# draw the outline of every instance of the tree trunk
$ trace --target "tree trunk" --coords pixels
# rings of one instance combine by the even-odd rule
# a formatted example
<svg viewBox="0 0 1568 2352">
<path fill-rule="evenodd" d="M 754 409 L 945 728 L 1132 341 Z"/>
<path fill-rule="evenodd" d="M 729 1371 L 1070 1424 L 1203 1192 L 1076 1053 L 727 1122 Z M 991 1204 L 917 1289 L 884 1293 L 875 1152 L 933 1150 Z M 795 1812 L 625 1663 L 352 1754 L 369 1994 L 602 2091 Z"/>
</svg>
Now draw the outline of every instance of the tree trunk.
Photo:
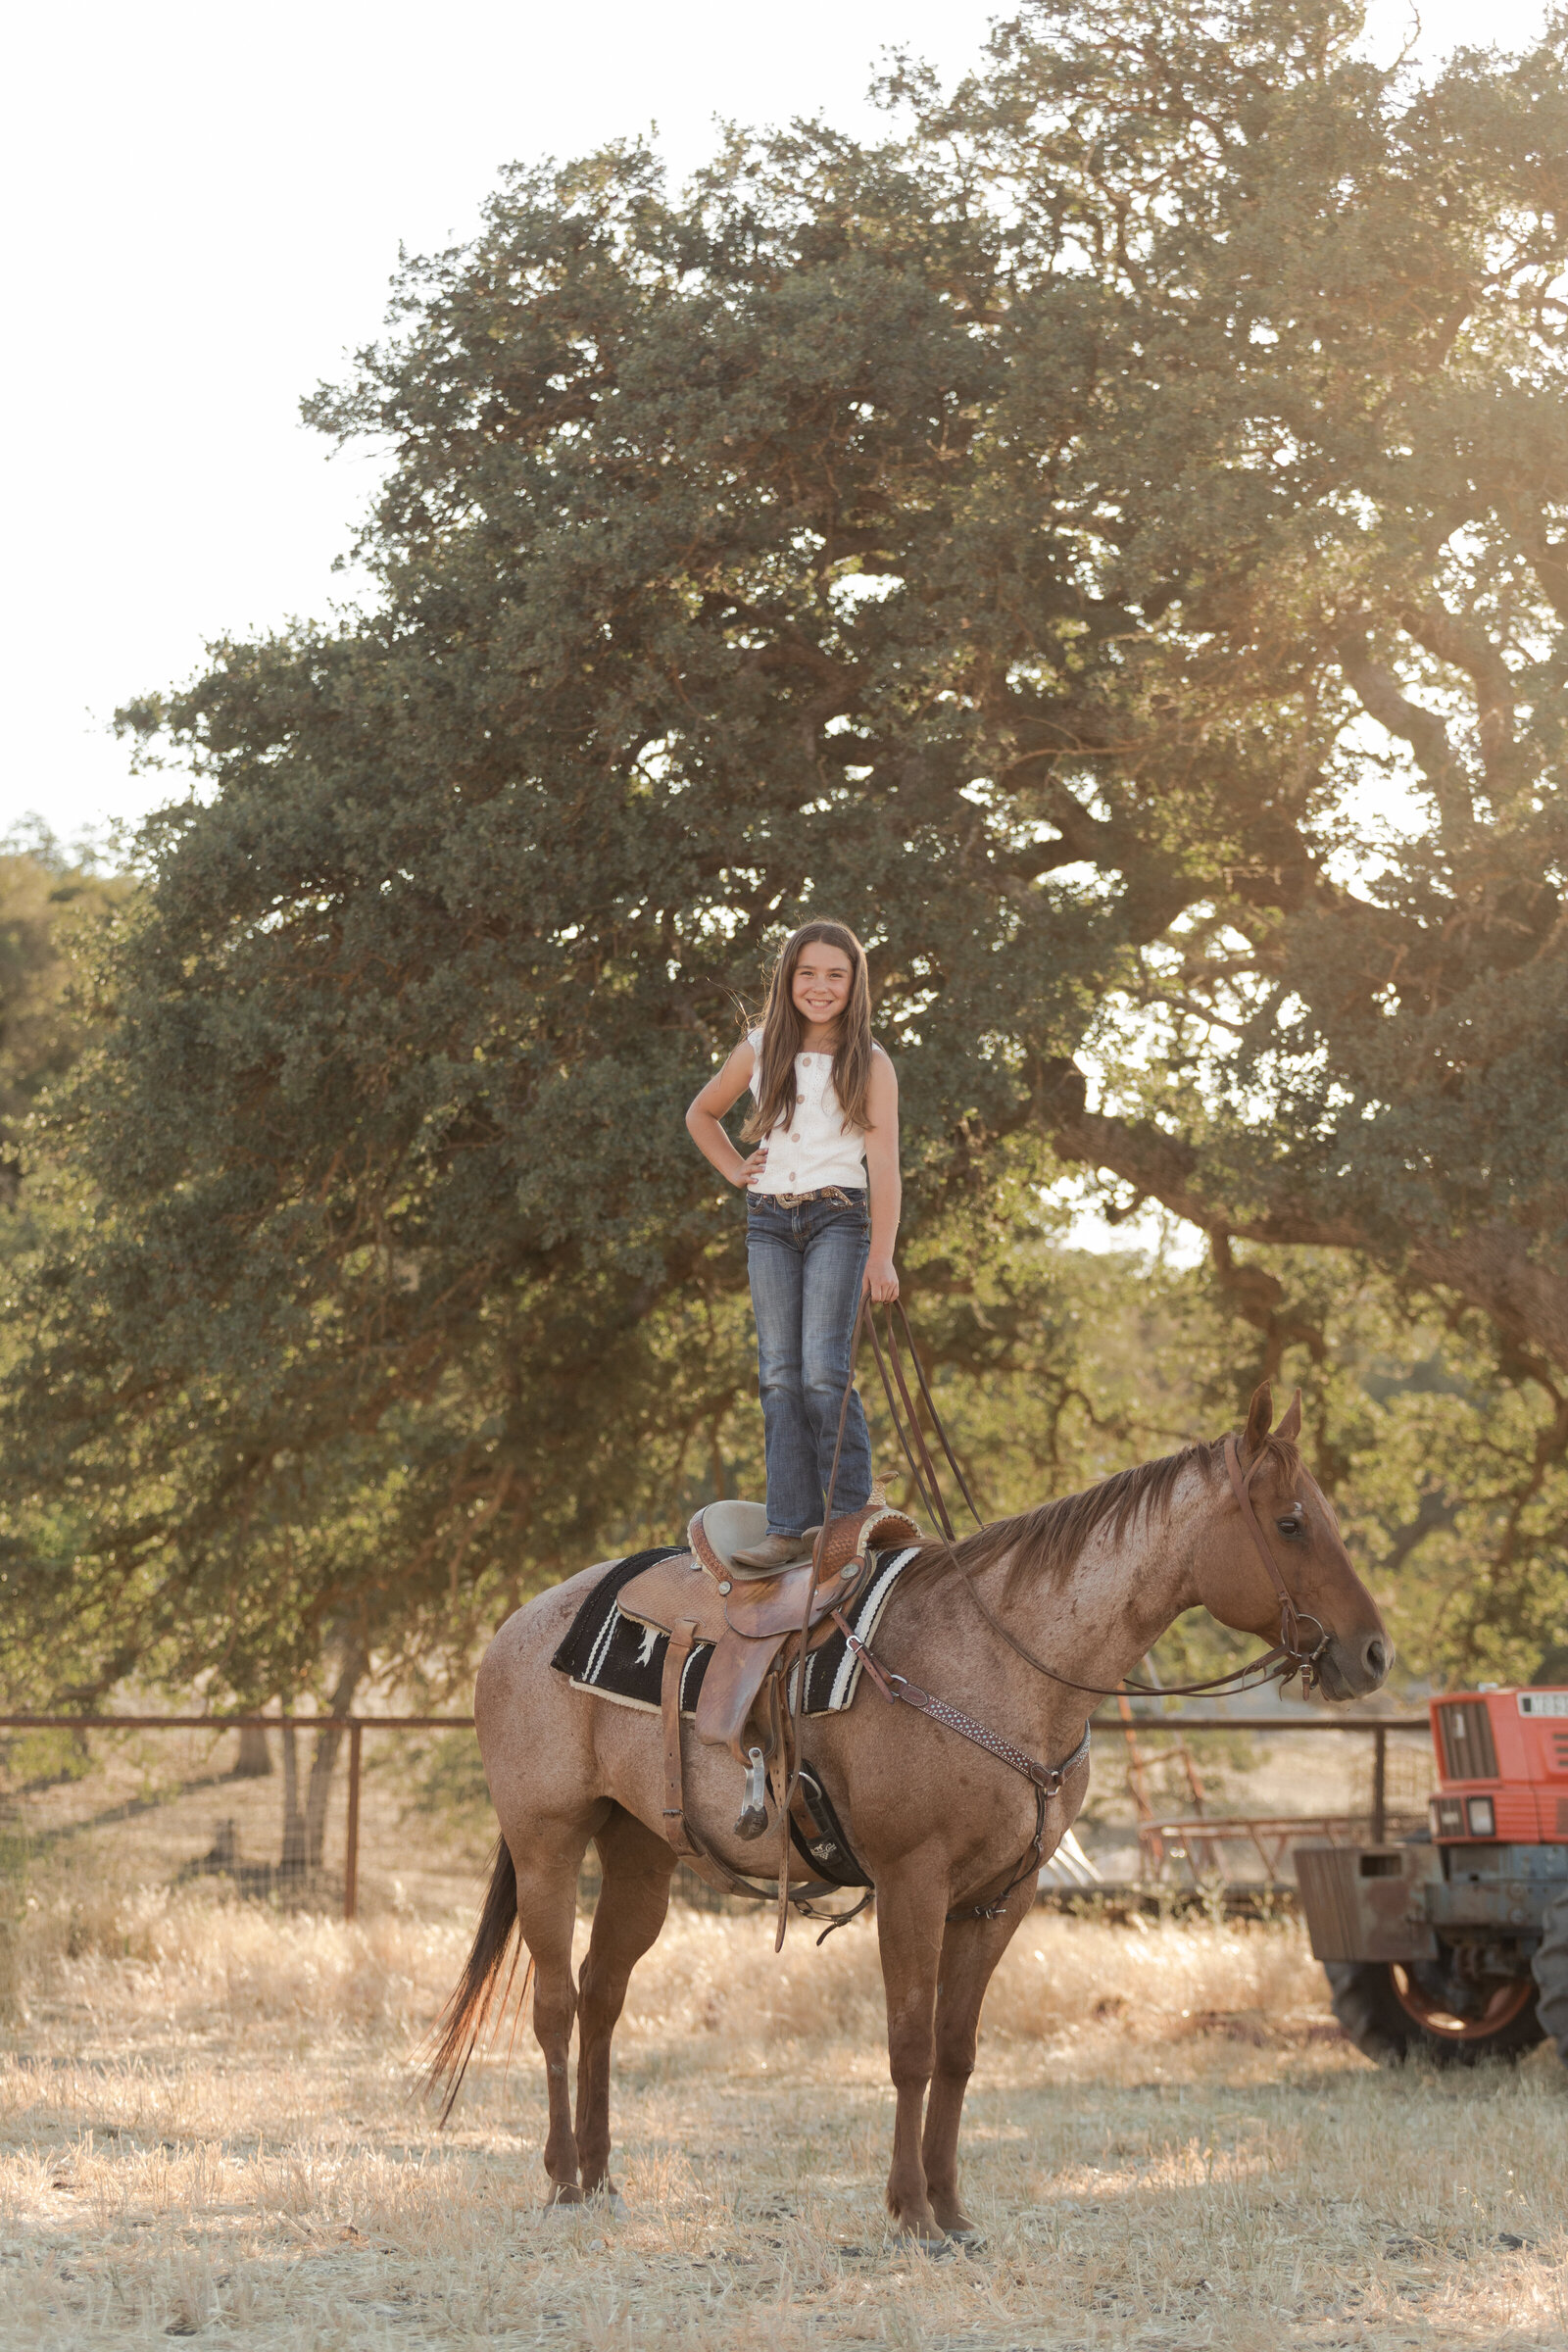
<svg viewBox="0 0 1568 2352">
<path fill-rule="evenodd" d="M 228 1777 L 238 1779 L 270 1777 L 273 1767 L 266 1730 L 256 1726 L 244 1726 L 238 1731 L 239 1750 L 237 1759 Z"/>
<path fill-rule="evenodd" d="M 327 1806 L 333 1773 L 343 1737 L 342 1724 L 331 1720 L 348 1714 L 357 1687 L 368 1663 L 367 1654 L 356 1644 L 345 1649 L 340 1674 L 331 1695 L 329 1722 L 318 1732 L 307 1792 L 305 1814 L 307 1862 L 312 1873 L 321 1868 Z"/>
</svg>

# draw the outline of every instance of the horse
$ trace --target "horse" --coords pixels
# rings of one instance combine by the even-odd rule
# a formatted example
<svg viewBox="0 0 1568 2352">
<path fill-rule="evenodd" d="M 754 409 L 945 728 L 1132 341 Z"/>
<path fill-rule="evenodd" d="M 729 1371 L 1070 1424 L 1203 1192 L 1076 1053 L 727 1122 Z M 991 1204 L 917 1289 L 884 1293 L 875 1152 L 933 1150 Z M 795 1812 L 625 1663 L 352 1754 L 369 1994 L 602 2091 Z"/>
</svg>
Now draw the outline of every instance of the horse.
<svg viewBox="0 0 1568 2352">
<path fill-rule="evenodd" d="M 1325 1697 L 1344 1702 L 1378 1689 L 1395 1655 L 1376 1605 L 1350 1565 L 1332 1508 L 1299 1458 L 1299 1396 L 1274 1431 L 1268 1383 L 1256 1389 L 1239 1438 L 1195 1444 L 950 1544 L 930 1544 L 903 1574 L 874 1640 L 875 1663 L 847 1711 L 802 1724 L 804 1755 L 830 1794 L 849 1841 L 873 1883 L 896 2114 L 886 2198 L 895 2231 L 929 2246 L 977 2238 L 958 2190 L 958 2132 L 988 1981 L 1036 1897 L 1037 1868 L 1076 1819 L 1088 1788 L 1087 1719 L 1100 1694 L 1115 1689 L 1182 1613 L 1200 1605 L 1233 1631 L 1269 1639 L 1281 1622 L 1281 1592 L 1322 1634 L 1313 1661 Z M 665 1792 L 660 1718 L 579 1692 L 549 1661 L 607 1562 L 530 1599 L 498 1632 L 478 1669 L 474 1720 L 502 1836 L 468 1961 L 437 2028 L 429 2080 L 453 2100 L 499 1990 L 503 2006 L 523 1951 L 548 2085 L 547 2204 L 616 2195 L 610 2175 L 610 2049 L 634 1966 L 662 1932 L 676 1856 L 661 1826 Z M 738 1769 L 727 1749 L 689 1742 L 684 1797 L 709 1852 L 739 1873 L 749 1858 L 732 1832 Z M 890 1698 L 901 1680 L 996 1733 L 991 1752 Z M 592 1840 L 603 1881 L 579 1984 L 570 1967 L 579 1867 Z M 1024 1779 L 1018 1751 L 1067 1767 L 1034 1779 Z M 575 2118 L 569 2096 L 568 2054 L 574 2022 L 579 2034 Z"/>
</svg>

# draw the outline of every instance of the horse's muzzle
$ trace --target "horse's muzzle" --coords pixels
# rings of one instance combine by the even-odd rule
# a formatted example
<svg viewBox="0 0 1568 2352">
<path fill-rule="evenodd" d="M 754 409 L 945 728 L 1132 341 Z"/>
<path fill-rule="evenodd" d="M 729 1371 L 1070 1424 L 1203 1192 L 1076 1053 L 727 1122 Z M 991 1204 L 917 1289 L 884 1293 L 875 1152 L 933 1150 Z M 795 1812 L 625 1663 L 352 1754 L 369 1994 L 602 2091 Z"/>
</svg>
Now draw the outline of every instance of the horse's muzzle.
<svg viewBox="0 0 1568 2352">
<path fill-rule="evenodd" d="M 1384 1632 L 1370 1632 L 1347 1638 L 1334 1637 L 1320 1661 L 1319 1674 L 1324 1696 L 1332 1700 L 1343 1701 L 1366 1695 L 1384 1685 L 1395 1661 L 1394 1645 Z"/>
</svg>

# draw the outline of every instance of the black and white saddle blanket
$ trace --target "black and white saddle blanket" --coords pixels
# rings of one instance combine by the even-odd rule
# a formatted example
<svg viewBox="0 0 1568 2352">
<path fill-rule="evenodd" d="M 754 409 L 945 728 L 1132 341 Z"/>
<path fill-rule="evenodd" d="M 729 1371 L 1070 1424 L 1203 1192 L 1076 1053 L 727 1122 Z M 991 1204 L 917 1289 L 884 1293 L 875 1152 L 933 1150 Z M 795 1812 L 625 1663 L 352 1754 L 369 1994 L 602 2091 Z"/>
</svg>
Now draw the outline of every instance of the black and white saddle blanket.
<svg viewBox="0 0 1568 2352">
<path fill-rule="evenodd" d="M 617 1594 L 634 1576 L 686 1547 L 670 1546 L 644 1551 L 614 1564 L 596 1584 L 551 1661 L 578 1689 L 617 1703 L 658 1713 L 668 1637 L 620 1614 Z M 845 1711 L 853 1704 L 862 1672 L 860 1661 L 836 1626 L 828 1639 L 807 1656 L 802 1713 L 816 1715 Z M 905 1568 L 918 1555 L 918 1545 L 871 1553 L 869 1572 L 858 1593 L 844 1613 L 858 1640 L 869 1645 Z M 713 1645 L 698 1642 L 681 1676 L 680 1705 L 683 1716 L 693 1717 Z M 790 1676 L 788 1698 L 793 1707 L 798 1665 Z"/>
</svg>

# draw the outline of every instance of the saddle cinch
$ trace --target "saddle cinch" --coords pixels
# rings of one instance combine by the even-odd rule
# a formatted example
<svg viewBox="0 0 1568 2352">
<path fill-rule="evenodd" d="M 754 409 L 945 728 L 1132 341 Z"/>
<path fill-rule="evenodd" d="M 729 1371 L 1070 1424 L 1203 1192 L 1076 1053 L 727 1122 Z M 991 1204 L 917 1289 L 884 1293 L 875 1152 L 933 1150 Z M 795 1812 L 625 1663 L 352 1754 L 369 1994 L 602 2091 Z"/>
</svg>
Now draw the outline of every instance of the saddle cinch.
<svg viewBox="0 0 1568 2352">
<path fill-rule="evenodd" d="M 778 1574 L 761 1576 L 735 1566 L 734 1554 L 760 1541 L 766 1532 L 766 1511 L 762 1504 L 731 1500 L 709 1504 L 692 1518 L 688 1532 L 690 1550 L 659 1562 L 629 1582 L 616 1598 L 620 1613 L 669 1638 L 664 1671 L 666 1740 L 679 1733 L 678 1712 L 671 1727 L 669 1702 L 696 1641 L 713 1644 L 696 1708 L 696 1731 L 705 1742 L 727 1746 L 744 1768 L 748 1763 L 748 1726 L 771 1675 L 773 1695 L 797 1655 L 812 1570 L 810 1558 Z M 920 1542 L 920 1530 L 909 1517 L 879 1499 L 828 1523 L 805 1648 L 813 1649 L 833 1633 L 832 1612 L 853 1598 L 872 1549 Z M 771 1731 L 763 1742 L 767 1754 L 775 1746 Z"/>
</svg>

